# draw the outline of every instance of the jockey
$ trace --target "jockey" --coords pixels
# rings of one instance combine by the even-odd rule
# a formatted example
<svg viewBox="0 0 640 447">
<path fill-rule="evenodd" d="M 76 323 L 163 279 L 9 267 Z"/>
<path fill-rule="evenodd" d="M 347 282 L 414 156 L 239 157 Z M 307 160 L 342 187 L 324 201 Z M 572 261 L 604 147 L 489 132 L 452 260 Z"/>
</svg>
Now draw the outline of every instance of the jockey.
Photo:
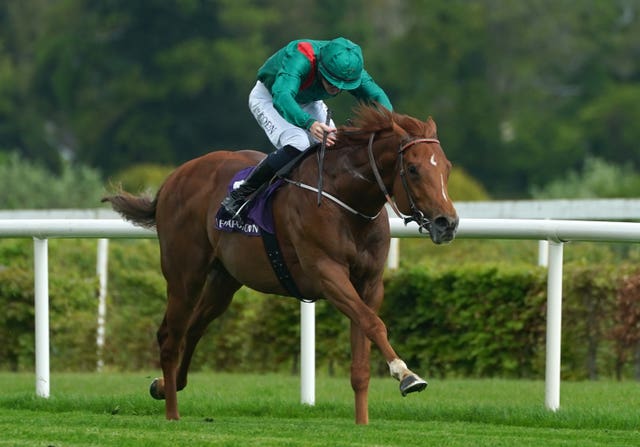
<svg viewBox="0 0 640 447">
<path fill-rule="evenodd" d="M 260 162 L 245 181 L 225 198 L 222 204 L 230 214 L 235 215 L 250 195 L 271 179 L 278 170 L 298 155 L 327 136 L 326 144 L 331 147 L 336 141 L 336 128 L 332 120 L 326 125 L 328 110 L 323 100 L 337 95 L 343 90 L 347 91 L 360 101 L 378 103 L 392 111 L 392 106 L 386 94 L 363 68 L 363 56 L 359 46 L 347 39 L 340 37 L 330 41 L 312 40 L 294 40 L 271 56 L 258 71 L 257 82 L 249 96 L 249 107 L 255 118 L 276 149 Z"/>
</svg>

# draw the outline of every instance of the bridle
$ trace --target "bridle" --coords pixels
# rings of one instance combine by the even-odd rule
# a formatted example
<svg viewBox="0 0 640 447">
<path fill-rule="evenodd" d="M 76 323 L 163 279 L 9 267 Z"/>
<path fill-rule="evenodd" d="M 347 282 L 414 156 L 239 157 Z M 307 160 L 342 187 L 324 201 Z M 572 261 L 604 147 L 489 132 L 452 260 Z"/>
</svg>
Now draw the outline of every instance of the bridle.
<svg viewBox="0 0 640 447">
<path fill-rule="evenodd" d="M 400 175 L 403 187 L 407 196 L 411 213 L 411 216 L 404 215 L 399 209 L 395 201 L 389 193 L 382 179 L 373 154 L 373 141 L 376 133 L 372 133 L 369 138 L 368 149 L 369 159 L 371 167 L 379 187 L 387 202 L 398 217 L 402 219 L 405 225 L 414 220 L 418 225 L 420 234 L 424 231 L 430 232 L 431 222 L 417 207 L 406 178 L 404 159 L 404 152 L 413 146 L 420 143 L 433 143 L 440 144 L 439 140 L 435 138 L 413 138 L 401 144 L 398 151 L 398 163 L 400 167 Z"/>
<path fill-rule="evenodd" d="M 405 215 L 401 212 L 385 186 L 376 163 L 373 153 L 373 141 L 375 137 L 375 132 L 369 136 L 368 148 L 369 162 L 376 180 L 377 184 L 391 208 L 399 218 L 403 219 L 405 225 L 413 221 L 417 222 L 419 232 L 430 232 L 431 222 L 416 205 L 408 183 L 406 177 L 404 162 L 404 152 L 413 146 L 420 143 L 433 143 L 440 144 L 439 140 L 435 138 L 413 138 L 400 144 L 398 152 L 398 163 L 400 166 L 400 175 L 403 187 L 406 192 L 411 212 L 410 216 Z M 351 207 L 336 197 L 318 188 L 303 183 L 297 180 L 290 179 L 284 176 L 279 177 L 286 182 L 307 190 L 315 192 L 322 196 L 327 198 L 348 211 L 360 217 L 370 221 L 375 220 L 380 214 L 380 212 L 373 216 L 366 215 Z"/>
</svg>

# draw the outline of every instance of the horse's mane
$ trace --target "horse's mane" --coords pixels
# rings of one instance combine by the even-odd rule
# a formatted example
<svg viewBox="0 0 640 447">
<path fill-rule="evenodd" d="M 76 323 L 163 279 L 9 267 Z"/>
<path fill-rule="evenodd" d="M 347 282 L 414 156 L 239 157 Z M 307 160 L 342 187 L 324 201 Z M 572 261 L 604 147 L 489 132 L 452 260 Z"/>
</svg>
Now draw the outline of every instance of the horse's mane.
<svg viewBox="0 0 640 447">
<path fill-rule="evenodd" d="M 430 117 L 425 121 L 421 121 L 413 117 L 393 112 L 378 104 L 369 105 L 361 104 L 354 109 L 354 115 L 351 125 L 340 126 L 338 130 L 338 141 L 335 147 L 340 147 L 352 144 L 361 144 L 367 141 L 372 133 L 382 133 L 386 131 L 400 133 L 404 133 L 407 138 L 412 137 L 418 137 L 435 138 L 437 130 L 435 123 Z"/>
</svg>

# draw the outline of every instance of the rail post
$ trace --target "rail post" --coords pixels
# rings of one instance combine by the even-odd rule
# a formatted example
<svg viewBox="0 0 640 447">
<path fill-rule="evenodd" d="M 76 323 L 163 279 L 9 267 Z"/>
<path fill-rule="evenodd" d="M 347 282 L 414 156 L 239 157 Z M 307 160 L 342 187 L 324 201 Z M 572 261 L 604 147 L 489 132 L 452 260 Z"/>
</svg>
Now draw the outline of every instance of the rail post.
<svg viewBox="0 0 640 447">
<path fill-rule="evenodd" d="M 552 411 L 558 410 L 560 405 L 561 352 L 561 327 L 562 305 L 562 285 L 563 263 L 563 242 L 549 241 L 549 257 L 547 287 L 547 318 L 546 341 L 545 399 L 545 406 Z"/>
<path fill-rule="evenodd" d="M 300 307 L 301 353 L 300 357 L 301 391 L 301 404 L 315 405 L 315 303 L 309 303 L 301 302 Z"/>
<path fill-rule="evenodd" d="M 98 303 L 98 311 L 96 335 L 96 346 L 97 352 L 96 371 L 101 372 L 104 366 L 104 360 L 103 356 L 104 352 L 105 336 L 106 310 L 107 281 L 108 275 L 108 248 L 109 240 L 105 238 L 98 239 L 97 249 L 96 272 L 99 280 Z"/>
<path fill-rule="evenodd" d="M 48 276 L 48 239 L 34 238 L 34 283 L 35 317 L 35 358 L 36 380 L 36 393 L 38 397 L 49 398 L 50 392 L 49 321 L 49 299 Z"/>
</svg>

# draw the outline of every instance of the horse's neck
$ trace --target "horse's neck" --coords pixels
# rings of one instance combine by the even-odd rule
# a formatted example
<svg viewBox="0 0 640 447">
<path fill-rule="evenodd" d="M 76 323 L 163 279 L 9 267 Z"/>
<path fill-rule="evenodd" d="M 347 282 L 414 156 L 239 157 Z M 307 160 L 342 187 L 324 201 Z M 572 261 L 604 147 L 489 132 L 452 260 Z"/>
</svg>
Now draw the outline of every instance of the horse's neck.
<svg viewBox="0 0 640 447">
<path fill-rule="evenodd" d="M 375 215 L 383 206 L 386 200 L 376 179 L 369 157 L 367 146 L 339 149 L 332 153 L 326 152 L 331 155 L 327 158 L 324 171 L 326 191 L 334 194 L 341 200 L 366 214 Z M 396 150 L 388 148 L 395 147 L 389 139 L 374 141 L 373 153 L 376 166 L 387 190 L 391 191 L 396 168 L 397 156 Z"/>
</svg>

